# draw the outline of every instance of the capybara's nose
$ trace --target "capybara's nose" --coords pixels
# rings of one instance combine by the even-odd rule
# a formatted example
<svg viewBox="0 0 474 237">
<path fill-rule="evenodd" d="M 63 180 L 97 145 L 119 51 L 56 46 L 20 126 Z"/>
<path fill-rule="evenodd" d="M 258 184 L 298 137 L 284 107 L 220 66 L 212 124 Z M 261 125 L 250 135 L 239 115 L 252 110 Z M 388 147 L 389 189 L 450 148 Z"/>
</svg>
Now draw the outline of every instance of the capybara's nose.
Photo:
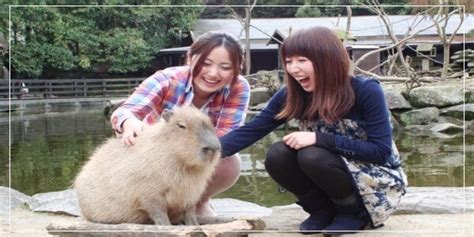
<svg viewBox="0 0 474 237">
<path fill-rule="evenodd" d="M 201 135 L 201 138 L 203 142 L 204 147 L 203 145 L 202 151 L 207 153 L 210 152 L 214 152 L 219 151 L 221 150 L 221 146 L 219 141 L 216 135 L 211 131 L 206 131 L 205 133 Z"/>
<path fill-rule="evenodd" d="M 216 149 L 209 147 L 204 147 L 203 150 L 204 153 L 214 153 L 212 152 L 216 151 Z"/>
<path fill-rule="evenodd" d="M 220 143 L 216 142 L 218 143 L 209 144 L 208 146 L 202 148 L 205 153 L 212 153 L 218 151 L 220 151 L 221 150 Z"/>
</svg>

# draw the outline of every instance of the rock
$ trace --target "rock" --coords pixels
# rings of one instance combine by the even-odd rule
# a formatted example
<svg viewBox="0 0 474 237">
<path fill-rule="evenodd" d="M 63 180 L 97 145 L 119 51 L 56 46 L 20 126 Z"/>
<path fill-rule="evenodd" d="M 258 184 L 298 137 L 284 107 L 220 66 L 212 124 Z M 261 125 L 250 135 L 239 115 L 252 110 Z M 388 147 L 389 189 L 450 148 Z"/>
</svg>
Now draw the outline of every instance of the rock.
<svg viewBox="0 0 474 237">
<path fill-rule="evenodd" d="M 248 122 L 256 116 L 260 111 L 256 111 L 250 110 L 246 112 L 248 113 L 247 114 L 246 117 L 245 122 Z"/>
<path fill-rule="evenodd" d="M 466 103 L 474 103 L 474 90 L 471 88 L 466 88 L 465 96 L 466 100 Z"/>
<path fill-rule="evenodd" d="M 407 214 L 444 214 L 453 213 L 474 212 L 474 187 L 468 187 L 464 188 L 460 187 L 408 187 L 407 192 L 402 198 L 400 204 L 394 214 L 394 215 Z M 278 213 L 283 211 L 300 216 L 299 211 L 302 211 L 301 207 L 295 204 L 273 207 L 274 212 L 272 216 L 278 215 Z M 291 221 L 293 218 L 285 218 L 285 221 Z M 266 220 L 270 217 L 264 217 L 263 220 Z"/>
<path fill-rule="evenodd" d="M 411 135 L 425 134 L 425 131 L 430 130 L 428 129 L 432 127 L 429 125 L 419 125 L 416 124 L 412 125 L 408 125 L 404 127 L 404 130 L 410 134 Z"/>
<path fill-rule="evenodd" d="M 80 216 L 80 211 L 77 199 L 76 193 L 72 190 L 63 190 L 65 191 L 42 193 L 33 195 L 32 198 L 33 200 L 29 203 L 30 207 L 33 211 L 40 212 L 48 212 L 66 214 L 74 216 Z"/>
<path fill-rule="evenodd" d="M 381 229 L 358 233 L 353 236 L 379 236 L 381 232 L 386 231 L 383 236 L 408 236 L 412 233 L 417 236 L 448 236 L 446 231 L 450 230 L 454 231 L 465 228 L 472 230 L 472 221 L 474 217 L 474 187 L 409 187 L 398 208 Z M 10 231 L 8 223 L 0 219 L 0 225 L 4 228 L 0 230 L 0 236 L 34 236 L 49 236 L 45 230 L 45 226 L 52 234 L 56 235 L 60 232 L 53 233 L 53 227 L 58 231 L 62 228 L 71 228 L 75 226 L 79 228 L 100 226 L 122 231 L 116 235 L 125 236 L 165 236 L 152 231 L 158 227 L 151 225 L 123 224 L 117 225 L 108 225 L 94 224 L 77 217 L 32 212 L 26 209 L 16 208 L 12 212 Z M 238 222 L 231 221 L 231 227 L 229 223 L 205 225 L 193 232 L 189 232 L 189 236 L 203 236 L 207 233 L 222 233 L 216 236 L 234 236 L 234 233 L 224 232 L 237 226 L 250 226 L 256 230 L 263 228 L 259 220 L 263 220 L 265 225 L 265 233 L 258 231 L 247 236 L 262 237 L 275 235 L 275 231 L 279 231 L 278 235 L 289 236 L 302 236 L 297 233 L 299 223 L 308 216 L 297 204 L 281 206 L 275 206 L 270 209 L 271 215 L 254 218 L 247 218 Z M 89 234 L 79 232 L 81 237 L 90 236 L 104 236 L 110 233 L 97 231 L 97 228 L 87 228 L 86 232 L 96 230 L 97 232 Z M 441 235 L 433 235 L 426 230 L 433 230 L 441 232 Z M 193 226 L 176 226 L 186 231 L 188 227 L 194 230 Z M 249 233 L 254 231 L 238 230 L 236 233 Z M 204 232 L 206 226 L 213 226 L 207 229 L 213 232 Z M 449 236 L 471 236 L 469 235 L 453 235 L 449 231 Z M 218 207 L 216 211 L 222 209 L 227 207 Z M 240 209 L 240 203 L 235 207 Z M 250 225 L 248 220 L 257 220 L 254 222 L 250 221 Z M 446 214 L 448 213 L 461 213 L 459 214 Z M 6 199 L 0 199 L 1 203 Z M 429 213 L 441 213 L 439 214 L 427 214 Z M 182 232 L 174 232 L 173 234 Z"/>
<path fill-rule="evenodd" d="M 38 212 L 45 212 L 60 213 L 75 216 L 80 216 L 80 210 L 77 201 L 77 196 L 73 190 L 69 189 L 64 191 L 35 194 L 29 202 L 29 204 L 32 210 Z M 211 203 L 219 217 L 229 218 L 250 217 L 258 217 L 271 215 L 271 209 L 248 202 L 232 199 L 212 199 Z"/>
<path fill-rule="evenodd" d="M 268 102 L 264 102 L 266 103 L 261 103 L 254 106 L 251 106 L 249 109 L 253 111 L 260 111 L 262 110 L 267 106 Z"/>
<path fill-rule="evenodd" d="M 272 95 L 273 94 L 274 94 L 279 87 L 281 86 L 280 73 L 278 70 L 271 71 L 261 70 L 256 73 L 251 75 L 247 75 L 246 77 L 249 82 L 251 86 L 251 88 L 255 88 L 262 87 L 268 88 Z"/>
<path fill-rule="evenodd" d="M 474 212 L 474 187 L 459 188 L 453 187 L 409 187 L 407 193 L 403 199 L 399 208 L 398 214 L 405 213 L 463 213 L 462 206 L 465 198 L 467 202 L 466 211 Z M 232 218 L 267 217 L 273 215 L 271 208 L 264 207 L 253 203 L 227 198 L 222 199 L 212 199 L 211 204 L 216 211 L 219 217 L 226 218 Z M 36 202 L 47 203 L 50 207 L 55 203 L 72 203 L 72 208 L 62 205 L 54 208 L 42 208 L 41 211 L 60 213 L 79 213 L 78 207 L 74 205 L 76 198 L 73 190 L 66 190 L 61 192 L 56 192 L 37 194 L 33 196 Z M 28 195 L 20 194 L 21 197 L 28 201 Z M 9 188 L 0 187 L 0 190 L 4 193 Z M 12 190 L 12 193 L 18 191 Z M 412 206 L 416 206 L 415 210 Z"/>
<path fill-rule="evenodd" d="M 473 102 L 468 104 L 463 104 L 450 107 L 440 110 L 440 114 L 442 115 L 454 117 L 456 118 L 463 119 L 464 113 L 465 110 L 465 120 L 473 120 L 474 118 L 474 106 Z"/>
<path fill-rule="evenodd" d="M 271 97 L 273 95 L 271 94 L 269 89 L 264 87 L 260 87 L 251 90 L 250 102 L 250 106 L 254 106 L 262 103 L 266 103 Z"/>
<path fill-rule="evenodd" d="M 393 114 L 391 112 L 390 117 L 390 121 L 392 128 L 393 131 L 398 131 L 400 128 L 401 127 L 399 123 Z"/>
<path fill-rule="evenodd" d="M 385 97 L 388 105 L 388 107 L 390 110 L 395 109 L 411 109 L 412 107 L 410 104 L 403 96 L 399 91 L 387 89 L 388 90 L 384 90 Z"/>
<path fill-rule="evenodd" d="M 298 120 L 294 119 L 293 119 L 289 121 L 288 120 L 287 124 L 290 129 L 297 129 L 299 128 L 299 124 Z"/>
<path fill-rule="evenodd" d="M 474 212 L 474 187 L 459 188 L 453 187 L 409 187 L 408 191 L 401 201 L 400 205 L 394 214 L 430 214 L 453 213 Z"/>
<path fill-rule="evenodd" d="M 438 121 L 439 115 L 439 110 L 435 107 L 430 107 L 426 108 L 414 110 L 413 110 L 399 114 L 399 121 L 404 125 L 412 125 L 416 124 L 425 125 L 430 123 L 434 121 Z"/>
<path fill-rule="evenodd" d="M 448 106 L 461 104 L 464 100 L 464 96 L 462 92 L 462 88 L 459 84 L 455 86 L 429 86 L 419 87 L 414 89 L 410 91 L 409 96 L 409 100 L 410 104 L 418 108 L 433 106 L 438 107 L 444 107 Z"/>
<path fill-rule="evenodd" d="M 263 217 L 262 219 L 266 225 L 266 230 L 270 230 L 275 231 L 288 229 L 293 230 L 297 230 L 298 226 L 304 219 L 308 217 L 308 214 L 304 212 L 300 206 L 296 204 L 289 205 L 281 206 L 276 206 L 272 208 L 274 214 L 270 217 Z"/>
<path fill-rule="evenodd" d="M 461 133 L 464 131 L 463 127 L 450 123 L 443 123 L 441 124 L 437 124 L 429 129 L 432 130 L 430 131 L 436 132 L 451 133 L 449 134 L 457 133 Z"/>
<path fill-rule="evenodd" d="M 31 197 L 16 190 L 6 187 L 4 187 L 0 186 L 0 201 L 0 213 L 0 217 L 4 217 L 8 214 L 10 210 L 22 205 L 30 203 L 33 199 Z"/>
<path fill-rule="evenodd" d="M 268 216 L 272 215 L 272 209 L 248 202 L 235 199 L 225 198 L 223 199 L 212 199 L 211 204 L 219 217 L 238 218 L 259 217 Z"/>
</svg>

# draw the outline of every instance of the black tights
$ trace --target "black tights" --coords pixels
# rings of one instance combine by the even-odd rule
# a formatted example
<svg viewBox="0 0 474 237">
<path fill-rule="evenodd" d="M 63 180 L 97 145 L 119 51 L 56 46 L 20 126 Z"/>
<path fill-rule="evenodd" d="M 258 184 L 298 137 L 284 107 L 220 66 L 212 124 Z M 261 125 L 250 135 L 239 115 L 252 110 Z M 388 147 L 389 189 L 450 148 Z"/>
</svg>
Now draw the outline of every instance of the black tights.
<svg viewBox="0 0 474 237">
<path fill-rule="evenodd" d="M 267 153 L 267 157 L 265 161 L 265 166 L 267 171 L 274 180 L 280 185 L 297 196 L 302 196 L 313 190 L 314 191 L 326 193 L 329 198 L 334 199 L 342 199 L 347 197 L 354 193 L 354 190 L 350 176 L 347 172 L 344 164 L 341 158 L 337 155 L 323 148 L 311 146 L 298 150 L 292 149 L 283 142 L 276 142 L 270 147 Z"/>
</svg>

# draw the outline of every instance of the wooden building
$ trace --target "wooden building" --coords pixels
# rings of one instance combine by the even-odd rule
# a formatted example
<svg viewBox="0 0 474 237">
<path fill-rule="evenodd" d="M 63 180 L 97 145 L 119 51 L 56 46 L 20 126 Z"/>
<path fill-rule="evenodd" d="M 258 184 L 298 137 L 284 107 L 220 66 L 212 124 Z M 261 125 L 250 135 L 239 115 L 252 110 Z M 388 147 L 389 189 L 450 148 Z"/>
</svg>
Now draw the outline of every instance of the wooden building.
<svg viewBox="0 0 474 237">
<path fill-rule="evenodd" d="M 279 43 L 287 37 L 288 32 L 313 26 L 324 26 L 343 33 L 346 26 L 347 17 L 318 17 L 316 18 L 257 18 L 251 20 L 250 41 L 252 68 L 251 73 L 261 70 L 271 70 L 280 68 L 278 54 Z M 407 42 L 404 54 L 412 57 L 414 63 L 421 68 L 422 57 L 418 54 L 425 52 L 428 57 L 442 63 L 443 49 L 437 31 L 431 19 L 427 18 L 421 19 L 413 15 L 394 15 L 389 17 L 395 35 L 401 40 L 410 28 L 412 33 L 432 25 L 434 26 L 423 31 Z M 354 60 L 371 50 L 390 45 L 392 41 L 388 35 L 385 25 L 378 16 L 356 16 L 351 18 L 350 39 L 347 46 Z M 199 19 L 190 33 L 192 40 L 208 31 L 226 31 L 238 37 L 242 44 L 245 45 L 245 34 L 242 26 L 237 19 Z M 464 36 L 473 28 L 470 23 L 474 22 L 474 16 L 465 14 L 465 20 L 457 32 L 451 47 L 451 53 L 466 48 L 474 48 L 474 36 Z M 162 49 L 159 54 L 160 66 L 163 67 L 182 64 L 188 47 Z M 368 58 L 360 67 L 369 69 L 385 60 L 389 54 L 385 51 Z M 452 15 L 447 25 L 447 32 L 450 36 L 459 24 L 461 19 L 459 15 Z M 439 63 L 432 63 L 428 66 L 439 66 Z M 379 69 L 375 73 L 381 73 Z M 418 53 L 417 48 L 421 49 Z"/>
</svg>

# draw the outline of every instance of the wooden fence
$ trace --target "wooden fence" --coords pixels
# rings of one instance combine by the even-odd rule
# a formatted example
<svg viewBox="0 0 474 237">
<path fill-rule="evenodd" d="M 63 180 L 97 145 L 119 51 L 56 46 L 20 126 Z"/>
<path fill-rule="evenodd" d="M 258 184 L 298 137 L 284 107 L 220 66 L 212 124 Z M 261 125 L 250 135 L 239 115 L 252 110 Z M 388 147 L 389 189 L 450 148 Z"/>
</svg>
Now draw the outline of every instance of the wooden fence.
<svg viewBox="0 0 474 237">
<path fill-rule="evenodd" d="M 96 97 L 119 96 L 125 96 L 130 94 L 145 78 L 122 78 L 120 79 L 46 79 L 42 80 L 38 79 L 26 79 L 4 80 L 0 80 L 0 98 L 8 98 L 9 92 L 9 83 L 10 85 L 10 98 L 54 98 L 59 97 L 63 98 L 68 97 Z M 25 93 L 26 90 L 22 88 L 27 88 L 28 93 Z M 25 87 L 22 86 L 24 83 Z"/>
</svg>

